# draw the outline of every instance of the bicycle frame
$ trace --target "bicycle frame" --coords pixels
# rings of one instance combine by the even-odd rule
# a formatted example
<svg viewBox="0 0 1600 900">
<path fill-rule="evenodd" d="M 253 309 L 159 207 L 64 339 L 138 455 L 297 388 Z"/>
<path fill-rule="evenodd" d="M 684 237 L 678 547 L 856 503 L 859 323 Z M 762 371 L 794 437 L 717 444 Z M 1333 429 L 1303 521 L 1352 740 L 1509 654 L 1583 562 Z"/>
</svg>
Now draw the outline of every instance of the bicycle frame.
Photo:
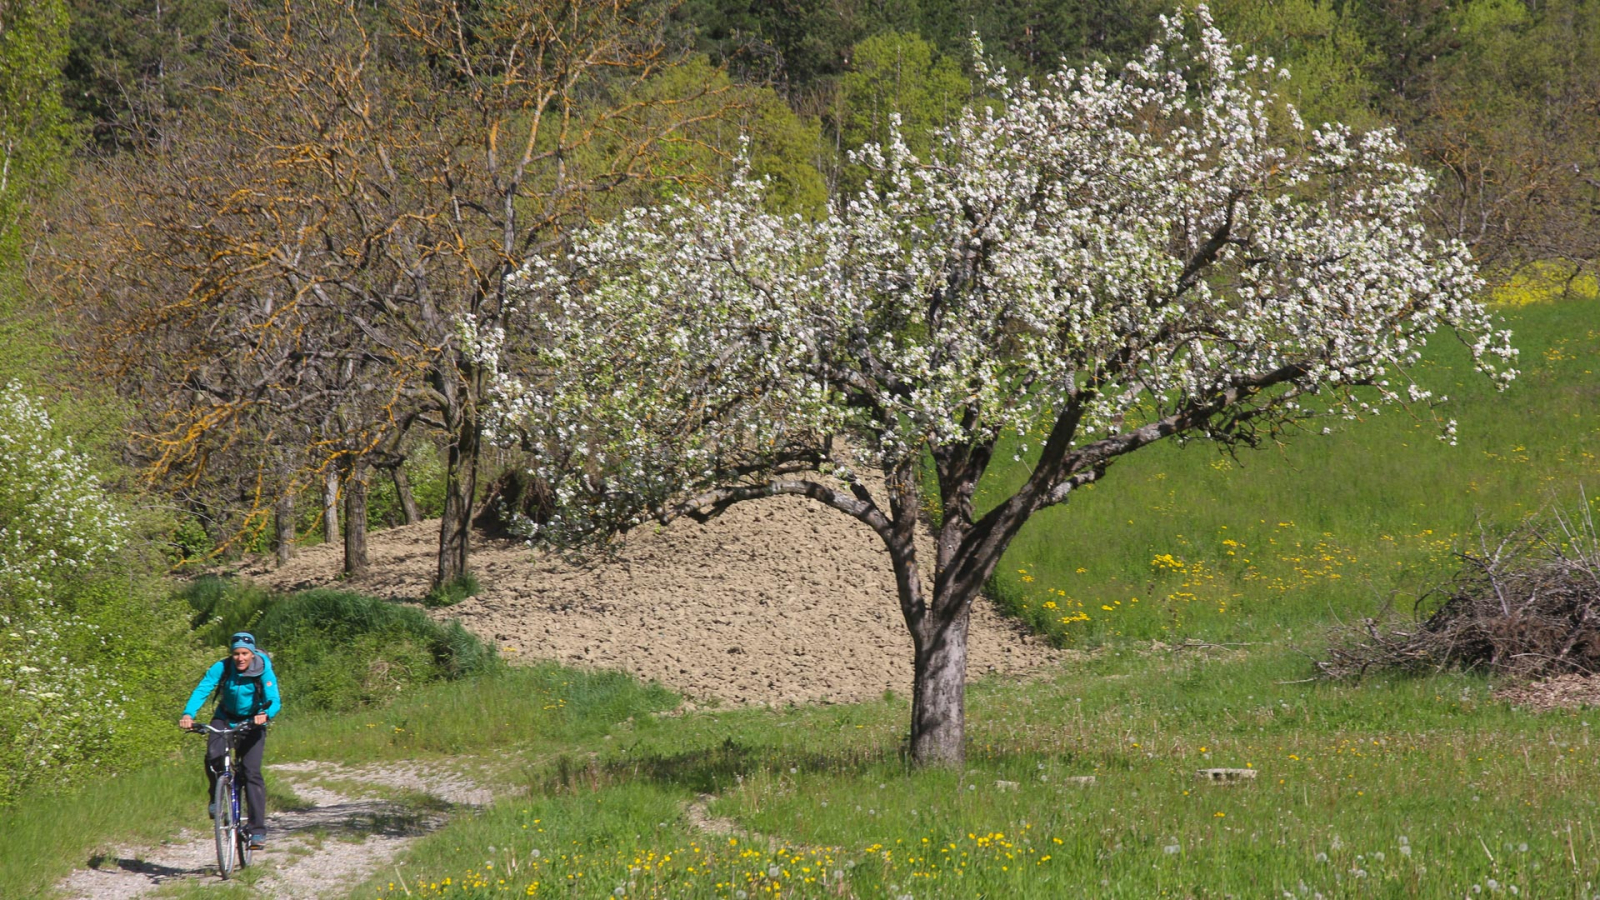
<svg viewBox="0 0 1600 900">
<path fill-rule="evenodd" d="M 236 857 L 240 867 L 249 866 L 251 859 L 251 835 L 243 820 L 243 792 L 236 775 L 237 742 L 239 735 L 260 727 L 250 721 L 237 726 L 218 728 L 209 724 L 196 724 L 192 730 L 200 734 L 218 734 L 224 737 L 225 750 L 222 757 L 222 768 L 217 777 L 217 790 L 214 796 L 216 807 L 215 825 L 219 873 L 224 880 L 230 877 Z"/>
</svg>

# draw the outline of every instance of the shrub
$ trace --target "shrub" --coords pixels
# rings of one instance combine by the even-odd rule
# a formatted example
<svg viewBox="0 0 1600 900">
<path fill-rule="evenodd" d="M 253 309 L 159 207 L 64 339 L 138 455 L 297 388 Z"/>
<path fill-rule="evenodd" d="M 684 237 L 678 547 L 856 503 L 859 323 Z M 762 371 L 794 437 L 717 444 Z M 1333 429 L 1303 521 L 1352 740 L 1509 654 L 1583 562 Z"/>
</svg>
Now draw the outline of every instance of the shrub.
<svg viewBox="0 0 1600 900">
<path fill-rule="evenodd" d="M 203 575 L 180 588 L 177 595 L 186 601 L 192 612 L 191 627 L 202 644 L 210 646 L 226 646 L 230 635 L 240 631 L 252 631 L 273 596 L 266 590 L 247 583 L 240 583 L 213 575 Z"/>
<path fill-rule="evenodd" d="M 252 630 L 260 646 L 269 653 L 283 687 L 287 708 L 298 710 L 343 710 L 384 702 L 412 685 L 485 673 L 500 664 L 493 651 L 455 622 L 439 624 L 418 608 L 358 594 L 331 590 L 314 590 L 288 595 L 275 595 L 249 584 L 209 577 L 196 580 L 183 590 L 203 639 L 212 646 L 225 647 L 228 636 L 239 630 Z"/>
<path fill-rule="evenodd" d="M 47 777 L 52 786 L 65 786 L 89 766 L 137 762 L 171 737 L 150 727 L 169 708 L 179 666 L 190 657 L 183 617 L 152 580 L 136 577 L 122 556 L 128 542 L 129 520 L 107 496 L 92 473 L 89 459 L 57 432 L 46 409 L 13 383 L 0 392 L 0 803 Z"/>
</svg>

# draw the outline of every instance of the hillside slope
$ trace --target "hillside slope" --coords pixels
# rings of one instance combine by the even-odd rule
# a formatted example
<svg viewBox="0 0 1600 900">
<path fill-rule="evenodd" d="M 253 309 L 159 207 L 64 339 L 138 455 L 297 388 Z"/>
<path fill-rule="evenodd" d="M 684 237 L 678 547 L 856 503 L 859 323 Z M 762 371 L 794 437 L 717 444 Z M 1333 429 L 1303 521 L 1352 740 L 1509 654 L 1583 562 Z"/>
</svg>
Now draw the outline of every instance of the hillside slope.
<svg viewBox="0 0 1600 900">
<path fill-rule="evenodd" d="M 849 702 L 910 691 L 912 647 L 898 608 L 885 549 L 866 525 L 810 500 L 782 497 L 742 504 L 703 526 L 686 520 L 659 532 L 642 529 L 629 537 L 616 559 L 581 568 L 513 542 L 478 538 L 471 564 L 483 587 L 478 596 L 436 614 L 457 619 L 514 660 L 548 659 L 571 665 L 619 669 L 668 685 L 692 698 L 739 703 Z M 426 592 L 436 550 L 436 521 L 374 533 L 370 542 L 371 574 L 342 586 L 393 599 L 414 600 Z M 973 611 L 968 674 L 1018 673 L 1049 664 L 1062 655 L 995 611 L 985 599 Z M 263 560 L 250 561 L 238 574 L 278 590 L 338 584 L 341 548 L 332 544 L 306 548 L 282 570 Z"/>
</svg>

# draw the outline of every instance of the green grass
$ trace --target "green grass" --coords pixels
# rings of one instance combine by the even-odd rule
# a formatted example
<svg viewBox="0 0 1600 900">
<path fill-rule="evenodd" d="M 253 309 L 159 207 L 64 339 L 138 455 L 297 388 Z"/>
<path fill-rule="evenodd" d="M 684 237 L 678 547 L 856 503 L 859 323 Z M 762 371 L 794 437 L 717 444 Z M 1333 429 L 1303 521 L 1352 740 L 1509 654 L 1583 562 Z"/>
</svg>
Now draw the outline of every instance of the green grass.
<svg viewBox="0 0 1600 900">
<path fill-rule="evenodd" d="M 352 763 L 369 761 L 491 753 L 510 748 L 534 754 L 555 752 L 604 733 L 616 723 L 634 719 L 645 729 L 657 722 L 653 714 L 675 707 L 679 698 L 659 685 L 644 685 L 620 673 L 574 671 L 548 663 L 502 670 L 487 676 L 434 684 L 414 691 L 388 705 L 349 713 L 312 713 L 289 718 L 273 733 L 274 760 L 316 759 Z"/>
<path fill-rule="evenodd" d="M 197 753 L 194 759 L 171 760 L 105 780 L 78 791 L 59 795 L 32 795 L 0 812 L 0 897 L 23 898 L 44 895 L 54 882 L 75 866 L 85 865 L 92 857 L 111 852 L 118 842 L 153 842 L 171 834 L 191 819 L 197 809 L 204 816 L 204 787 Z"/>
<path fill-rule="evenodd" d="M 1208 658 L 1190 652 L 1106 651 L 1051 678 L 1022 684 L 980 683 L 972 690 L 969 764 L 963 771 L 909 772 L 899 755 L 906 708 L 900 703 L 703 713 L 675 719 L 621 721 L 520 752 L 526 792 L 421 840 L 405 863 L 353 892 L 353 896 L 494 896 L 538 885 L 535 896 L 715 897 L 756 896 L 835 896 L 837 871 L 848 895 L 864 897 L 1256 896 L 1459 897 L 1473 885 L 1516 885 L 1521 896 L 1589 896 L 1600 859 L 1599 743 L 1588 713 L 1531 715 L 1489 700 L 1489 682 L 1469 675 L 1375 679 L 1359 685 L 1289 683 L 1305 675 L 1304 659 L 1278 648 Z M 746 833 L 742 840 L 696 830 L 685 811 L 700 794 L 713 794 L 709 814 L 734 820 Z M 1209 766 L 1250 767 L 1261 773 L 1254 782 L 1227 787 L 1202 784 L 1195 771 Z"/>
<path fill-rule="evenodd" d="M 1368 615 L 1393 596 L 1405 604 L 1452 567 L 1451 551 L 1472 535 L 1478 522 L 1504 525 L 1557 500 L 1571 508 L 1585 484 L 1591 503 L 1600 501 L 1600 300 L 1575 300 L 1506 310 L 1521 356 L 1522 376 L 1503 394 L 1470 370 L 1464 350 L 1440 338 L 1420 372 L 1419 382 L 1450 399 L 1436 410 L 1392 410 L 1364 421 L 1331 420 L 1326 437 L 1318 426 L 1283 443 L 1227 456 L 1208 443 L 1156 445 L 1113 466 L 1104 480 L 1068 503 L 1035 516 L 1012 545 L 990 588 L 1020 616 L 1069 645 L 1094 646 L 1113 638 L 1261 640 L 1319 630 L 1333 617 Z M 1021 465 L 994 470 L 980 492 L 992 504 L 1024 476 Z M 1458 446 L 1440 442 L 1435 417 L 1460 421 Z"/>
<path fill-rule="evenodd" d="M 202 765 L 203 742 L 197 736 L 181 751 L 160 762 L 68 792 L 32 795 L 0 812 L 0 898 L 48 897 L 53 885 L 74 868 L 116 864 L 118 848 L 158 843 L 186 827 L 200 834 L 208 833 L 212 825 L 205 814 L 207 794 Z M 268 802 L 271 809 L 299 808 L 304 804 L 283 783 L 268 779 Z"/>
<path fill-rule="evenodd" d="M 430 608 L 441 608 L 455 605 L 479 592 L 481 587 L 476 577 L 470 573 L 464 573 L 451 581 L 431 588 L 422 600 L 424 606 Z"/>
<path fill-rule="evenodd" d="M 400 863 L 350 891 L 352 896 L 492 896 L 540 883 L 535 895 L 701 897 L 770 896 L 774 884 L 787 896 L 930 897 L 1143 897 L 1306 896 L 1299 884 L 1330 897 L 1457 897 L 1492 878 L 1532 897 L 1590 895 L 1599 861 L 1600 711 L 1533 715 L 1488 699 L 1491 682 L 1473 675 L 1370 679 L 1361 684 L 1304 683 L 1305 659 L 1280 646 L 1223 653 L 1138 649 L 1126 643 L 1029 682 L 978 681 L 970 691 L 969 764 L 962 772 L 908 770 L 901 757 L 905 702 L 662 715 L 677 702 L 669 692 L 625 678 L 546 666 L 424 686 L 381 710 L 288 717 L 273 734 L 272 762 L 311 758 L 346 762 L 469 755 L 496 765 L 507 799 L 421 839 Z M 100 835 L 152 841 L 201 816 L 195 759 L 105 785 L 91 802 L 15 808 L 2 823 L 0 895 L 26 897 L 59 877 L 63 845 L 81 847 L 65 864 L 83 864 Z M 1209 766 L 1248 766 L 1262 773 L 1254 782 L 1226 788 L 1201 784 L 1194 771 Z M 731 819 L 744 833 L 735 839 L 697 829 L 687 810 L 705 793 L 710 816 Z M 16 861 L 31 854 L 49 861 L 29 880 Z"/>
</svg>

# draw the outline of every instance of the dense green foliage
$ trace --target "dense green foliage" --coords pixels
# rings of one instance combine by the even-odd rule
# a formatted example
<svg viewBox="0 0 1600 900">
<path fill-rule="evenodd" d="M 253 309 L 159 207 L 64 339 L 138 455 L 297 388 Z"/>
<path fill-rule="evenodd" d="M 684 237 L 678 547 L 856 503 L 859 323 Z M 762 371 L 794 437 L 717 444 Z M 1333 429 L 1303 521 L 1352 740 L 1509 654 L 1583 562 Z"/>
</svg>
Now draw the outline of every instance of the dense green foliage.
<svg viewBox="0 0 1600 900">
<path fill-rule="evenodd" d="M 281 682 L 286 711 L 348 710 L 389 700 L 418 684 L 483 674 L 499 667 L 496 653 L 453 621 L 440 625 L 418 608 L 345 591 L 313 590 L 287 595 L 274 594 L 253 586 L 214 577 L 203 577 L 188 584 L 180 593 L 193 611 L 193 623 L 202 644 L 213 648 L 218 657 L 225 655 L 231 633 L 250 630 L 271 658 Z"/>
<path fill-rule="evenodd" d="M 948 125 L 973 98 L 974 90 L 955 57 L 936 53 L 932 45 L 914 33 L 889 32 L 864 39 L 851 49 L 852 68 L 841 77 L 831 122 L 842 147 L 855 148 L 869 142 L 888 146 L 892 136 L 891 125 L 895 116 L 908 147 L 923 157 L 932 149 L 933 130 Z M 861 190 L 867 171 L 861 166 L 845 165 L 841 171 L 840 191 L 847 194 Z"/>
<path fill-rule="evenodd" d="M 753 3 L 748 0 L 692 0 L 684 5 L 681 17 L 694 30 L 701 47 L 751 77 L 776 79 L 797 96 L 824 89 L 828 81 L 850 70 L 855 60 L 851 49 L 865 39 L 893 32 L 919 35 L 941 51 L 963 57 L 971 32 L 980 33 L 1001 64 L 1034 72 L 1053 67 L 1059 59 L 1120 58 L 1138 51 L 1153 34 L 1157 14 L 1167 11 L 1169 4 L 1139 0 L 1098 3 L 1081 0 L 950 0 L 946 2 L 887 2 L 800 0 L 782 3 Z"/>
<path fill-rule="evenodd" d="M 42 406 L 15 383 L 0 391 L 0 804 L 35 785 L 63 786 L 103 768 L 133 766 L 172 743 L 155 730 L 189 656 L 186 629 L 159 585 L 132 567 L 126 549 L 131 533 L 129 518 L 106 496 L 84 456 L 58 431 Z"/>
<path fill-rule="evenodd" d="M 1591 0 L 1529 4 L 1508 0 L 1474 0 L 1461 4 L 1382 0 L 1338 4 L 1329 0 L 1216 0 L 1209 5 L 1220 28 L 1250 52 L 1273 56 L 1294 75 L 1284 91 L 1311 124 L 1338 120 L 1360 129 L 1392 124 L 1442 184 L 1433 224 L 1472 245 L 1482 261 L 1499 270 L 1553 257 L 1592 263 L 1600 254 L 1595 204 L 1596 129 L 1600 127 L 1600 6 Z M 744 0 L 693 0 L 681 13 L 704 50 L 748 77 L 774 79 L 797 108 L 826 115 L 837 150 L 852 149 L 882 121 L 882 90 L 861 91 L 862 82 L 882 82 L 884 47 L 921 45 L 948 64 L 968 61 L 970 35 L 979 34 L 994 60 L 1024 75 L 1037 76 L 1062 62 L 1124 61 L 1144 47 L 1169 4 L 1130 0 L 1107 4 L 1059 0 L 924 3 L 800 2 L 755 5 Z M 912 90 L 937 95 L 946 75 L 935 71 Z M 837 186 L 857 187 L 846 169 Z M 901 54 L 896 64 L 917 63 L 916 54 Z"/>
<path fill-rule="evenodd" d="M 67 9 L 63 0 L 6 0 L 0 3 L 0 248 L 4 248 L 6 264 L 14 263 L 19 226 L 37 197 L 59 179 L 67 164 L 65 153 L 70 137 L 70 126 L 63 101 L 61 71 L 67 52 Z"/>
<path fill-rule="evenodd" d="M 67 12 L 64 0 L 5 0 L 0 3 L 0 385 L 15 380 L 37 389 L 52 355 L 48 320 L 22 279 L 23 235 L 35 205 L 64 175 L 72 132 L 62 97 L 61 67 L 67 50 Z"/>
</svg>

